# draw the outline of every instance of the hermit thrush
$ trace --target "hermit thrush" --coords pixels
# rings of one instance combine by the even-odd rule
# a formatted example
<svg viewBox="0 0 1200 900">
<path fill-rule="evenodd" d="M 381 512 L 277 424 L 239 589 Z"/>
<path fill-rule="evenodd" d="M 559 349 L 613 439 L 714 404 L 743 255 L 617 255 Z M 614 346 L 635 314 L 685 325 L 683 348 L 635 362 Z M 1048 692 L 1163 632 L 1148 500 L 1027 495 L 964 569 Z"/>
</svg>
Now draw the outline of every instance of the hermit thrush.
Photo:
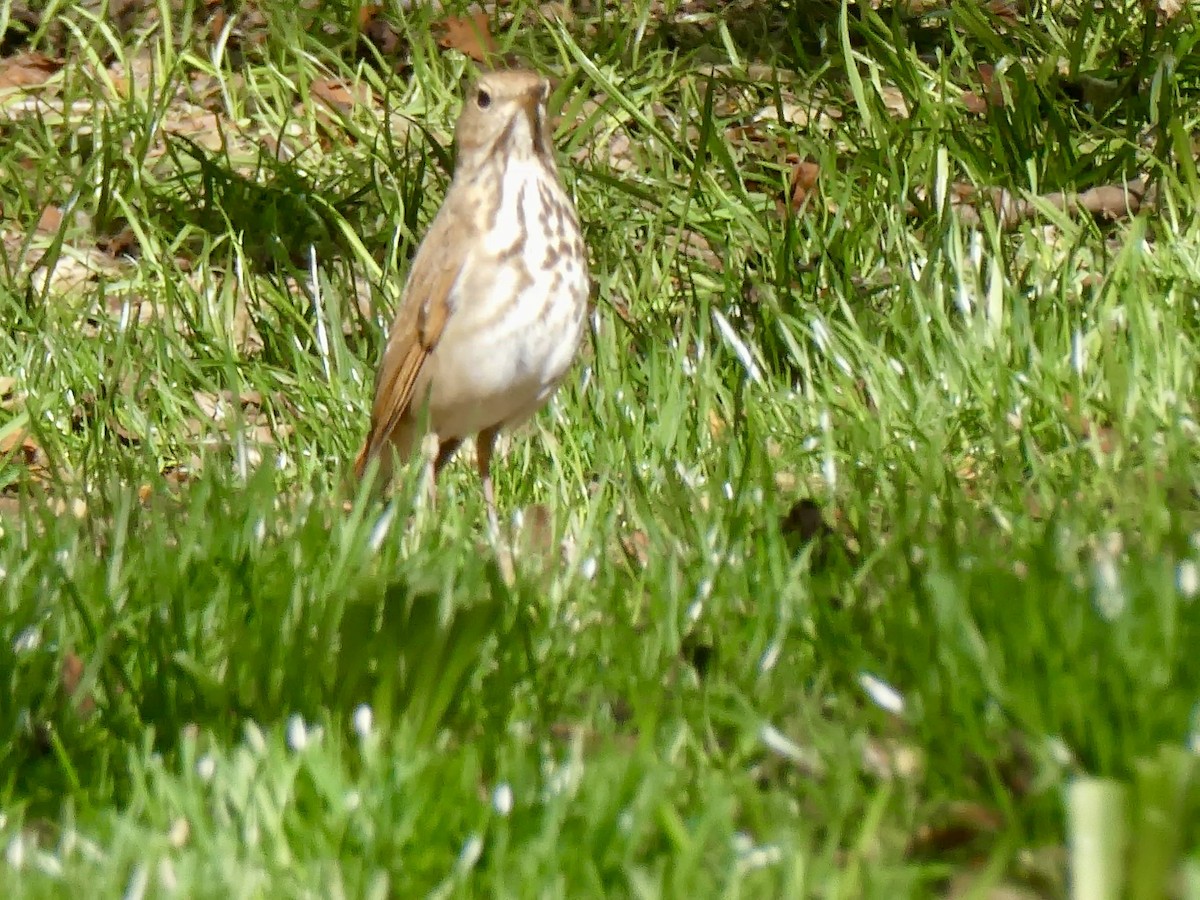
<svg viewBox="0 0 1200 900">
<path fill-rule="evenodd" d="M 439 450 L 434 465 L 435 478 L 465 438 L 476 435 L 477 463 L 491 523 L 497 522 L 489 462 L 498 431 L 527 419 L 545 404 L 574 360 L 581 338 L 590 281 L 577 214 L 559 179 L 547 121 L 548 81 L 530 72 L 507 71 L 483 74 L 466 99 L 456 127 L 457 160 L 452 182 L 441 207 L 417 251 L 389 334 L 376 380 L 370 432 L 355 464 L 360 479 L 371 461 L 378 458 L 381 477 L 390 478 L 396 458 L 406 460 L 419 445 L 424 426 L 436 435 Z"/>
</svg>

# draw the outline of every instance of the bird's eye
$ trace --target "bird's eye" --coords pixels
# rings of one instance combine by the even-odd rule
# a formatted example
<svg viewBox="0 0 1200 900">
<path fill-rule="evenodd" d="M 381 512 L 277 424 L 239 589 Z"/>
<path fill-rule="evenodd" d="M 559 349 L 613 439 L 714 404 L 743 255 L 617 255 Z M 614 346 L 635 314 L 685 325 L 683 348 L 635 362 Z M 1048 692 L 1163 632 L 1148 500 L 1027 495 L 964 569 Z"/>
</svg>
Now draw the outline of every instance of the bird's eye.
<svg viewBox="0 0 1200 900">
<path fill-rule="evenodd" d="M 485 90 L 480 89 L 477 94 L 477 104 L 479 108 L 486 109 L 492 104 L 492 96 Z"/>
</svg>

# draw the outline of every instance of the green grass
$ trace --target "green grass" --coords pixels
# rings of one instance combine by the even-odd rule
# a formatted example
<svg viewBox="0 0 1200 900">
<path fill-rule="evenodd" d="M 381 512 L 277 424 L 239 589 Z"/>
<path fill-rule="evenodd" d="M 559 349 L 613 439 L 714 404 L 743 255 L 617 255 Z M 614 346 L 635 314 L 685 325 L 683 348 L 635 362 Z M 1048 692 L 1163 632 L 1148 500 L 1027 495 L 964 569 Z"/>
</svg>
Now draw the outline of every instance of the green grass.
<svg viewBox="0 0 1200 900">
<path fill-rule="evenodd" d="M 995 886 L 1066 897 L 1072 872 L 1099 873 L 1113 896 L 1199 898 L 1200 538 L 1200 225 L 1194 152 L 1200 79 L 1194 11 L 1161 25 L 1139 5 L 1059 4 L 1004 26 L 967 1 L 918 14 L 831 5 L 744 4 L 726 19 L 639 1 L 622 10 L 577 11 L 567 24 L 533 21 L 529 3 L 494 24 L 499 46 L 560 79 L 562 169 L 585 223 L 598 299 L 582 361 L 549 408 L 509 441 L 494 470 L 511 551 L 491 545 L 474 469 L 466 458 L 447 469 L 433 510 L 414 468 L 389 505 L 352 492 L 348 466 L 366 428 L 372 369 L 411 254 L 445 190 L 464 56 L 438 47 L 429 11 L 394 14 L 402 49 L 383 55 L 356 34 L 357 6 L 270 4 L 264 27 L 239 3 L 214 41 L 203 4 L 165 3 L 122 24 L 69 6 L 5 46 L 43 49 L 67 61 L 42 93 L 1 96 L 0 436 L 30 436 L 0 467 L 0 871 L 5 896 L 638 896 L 986 897 Z M 1157 181 L 1157 207 L 1112 223 L 1045 211 L 1014 229 L 966 228 L 943 200 L 954 183 L 1041 193 L 1118 183 L 1144 172 Z M 819 191 L 797 215 L 779 215 L 793 156 L 820 163 Z M 368 86 L 376 102 L 330 113 L 311 86 L 329 76 Z M 986 62 L 1003 103 L 978 117 L 958 101 Z M 830 523 L 810 542 L 793 507 L 807 499 Z M 92 249 L 128 227 L 131 256 Z M 46 205 L 64 209 L 61 227 L 34 232 Z M 807 109 L 807 127 L 770 120 Z M 222 132 L 188 127 L 206 113 Z"/>
</svg>

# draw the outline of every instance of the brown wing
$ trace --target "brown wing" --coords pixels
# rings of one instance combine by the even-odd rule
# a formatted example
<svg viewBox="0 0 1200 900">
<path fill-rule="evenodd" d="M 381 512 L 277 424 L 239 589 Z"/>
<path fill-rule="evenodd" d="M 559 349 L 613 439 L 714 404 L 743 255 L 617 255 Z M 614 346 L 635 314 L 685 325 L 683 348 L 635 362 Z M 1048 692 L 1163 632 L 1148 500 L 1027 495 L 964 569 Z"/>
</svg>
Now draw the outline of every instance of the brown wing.
<svg viewBox="0 0 1200 900">
<path fill-rule="evenodd" d="M 452 230 L 450 217 L 437 216 L 416 255 L 404 295 L 389 332 L 383 357 L 377 374 L 370 432 L 355 462 L 356 477 L 361 478 L 369 462 L 377 456 L 403 421 L 412 411 L 414 392 L 423 364 L 436 346 L 451 311 L 450 294 L 460 274 L 462 258 L 448 240 Z"/>
</svg>

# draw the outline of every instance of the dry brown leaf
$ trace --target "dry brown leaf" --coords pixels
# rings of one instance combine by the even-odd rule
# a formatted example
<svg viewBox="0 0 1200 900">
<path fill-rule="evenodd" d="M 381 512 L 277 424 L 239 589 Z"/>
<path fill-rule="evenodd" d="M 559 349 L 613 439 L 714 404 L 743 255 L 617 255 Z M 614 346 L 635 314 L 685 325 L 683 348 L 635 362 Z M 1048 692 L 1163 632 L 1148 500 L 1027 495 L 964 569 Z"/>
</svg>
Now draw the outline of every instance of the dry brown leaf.
<svg viewBox="0 0 1200 900">
<path fill-rule="evenodd" d="M 911 113 L 907 99 L 902 90 L 893 85 L 885 84 L 881 86 L 881 99 L 886 110 L 897 118 L 907 119 Z"/>
<path fill-rule="evenodd" d="M 41 463 L 41 449 L 35 438 L 25 428 L 16 428 L 0 437 L 0 460 L 15 461 L 30 468 L 39 467 Z"/>
<path fill-rule="evenodd" d="M 513 547 L 515 555 L 550 558 L 557 549 L 554 537 L 554 527 L 553 514 L 546 504 L 534 504 L 522 510 Z"/>
<path fill-rule="evenodd" d="M 649 556 L 649 538 L 645 531 L 638 529 L 621 538 L 621 544 L 628 558 L 637 561 L 643 568 L 648 564 Z"/>
<path fill-rule="evenodd" d="M 563 24 L 570 24 L 574 19 L 574 13 L 568 4 L 561 2 L 547 2 L 539 4 L 536 11 L 531 11 L 527 15 L 527 20 L 535 24 L 542 20 L 561 22 Z"/>
<path fill-rule="evenodd" d="M 982 115 L 986 113 L 989 108 L 987 102 L 974 92 L 969 90 L 962 91 L 960 99 L 969 112 L 976 115 Z"/>
<path fill-rule="evenodd" d="M 944 895 L 945 900 L 965 900 L 970 897 L 974 900 L 1042 900 L 1045 895 L 1024 886 L 1008 882 L 992 884 L 984 880 L 984 874 L 975 870 L 965 870 L 954 875 L 947 886 Z"/>
<path fill-rule="evenodd" d="M 310 87 L 310 94 L 314 100 L 335 111 L 346 113 L 351 112 L 356 106 L 370 105 L 372 98 L 371 88 L 361 81 L 354 84 L 348 84 L 345 80 L 336 78 L 321 78 L 313 81 Z"/>
<path fill-rule="evenodd" d="M 1063 405 L 1069 416 L 1078 435 L 1085 441 L 1094 441 L 1098 449 L 1105 454 L 1111 454 L 1116 448 L 1120 442 L 1120 437 L 1116 429 L 1109 425 L 1099 424 L 1086 414 L 1076 412 L 1076 403 L 1072 394 L 1068 393 L 1064 395 Z"/>
<path fill-rule="evenodd" d="M 358 20 L 359 30 L 363 40 L 374 47 L 382 56 L 387 57 L 395 55 L 401 48 L 401 35 L 389 21 L 380 15 L 383 10 L 383 6 L 376 4 L 362 6 Z"/>
<path fill-rule="evenodd" d="M 75 700 L 80 690 L 85 669 L 84 661 L 75 653 L 67 650 L 62 661 L 61 676 L 62 687 L 69 698 Z M 77 700 L 76 709 L 80 716 L 86 718 L 94 712 L 96 706 L 94 697 L 89 694 Z"/>
<path fill-rule="evenodd" d="M 63 67 L 63 62 L 40 53 L 27 52 L 0 61 L 0 90 L 11 88 L 27 88 L 42 85 Z"/>
<path fill-rule="evenodd" d="M 800 212 L 805 206 L 811 194 L 815 192 L 820 173 L 820 167 L 817 163 L 810 160 L 798 162 L 794 167 L 790 179 L 790 208 L 792 212 Z"/>
<path fill-rule="evenodd" d="M 1003 816 L 994 809 L 976 802 L 956 801 L 948 804 L 938 812 L 934 821 L 920 825 L 910 839 L 906 855 L 921 857 L 940 857 L 969 845 L 981 837 L 996 834 L 1004 827 Z"/>
<path fill-rule="evenodd" d="M 219 41 L 227 23 L 227 14 L 222 6 L 216 6 L 208 22 L 208 29 L 210 42 L 215 44 Z"/>
<path fill-rule="evenodd" d="M 383 10 L 382 5 L 376 4 L 365 4 L 359 9 L 358 18 L 358 28 L 363 29 L 367 29 L 370 25 Z"/>
<path fill-rule="evenodd" d="M 36 226 L 38 232 L 50 234 L 56 234 L 59 230 L 62 224 L 64 216 L 62 211 L 58 206 L 50 205 L 43 209 Z"/>
<path fill-rule="evenodd" d="M 441 34 L 438 41 L 440 47 L 459 51 L 476 61 L 481 63 L 486 62 L 497 53 L 498 47 L 490 31 L 488 16 L 485 11 L 477 11 L 468 16 L 461 17 L 453 16 L 444 18 L 434 26 Z"/>
<path fill-rule="evenodd" d="M 716 409 L 710 408 L 707 414 L 707 422 L 711 437 L 715 440 L 720 440 L 723 435 L 726 428 L 726 422 Z"/>
<path fill-rule="evenodd" d="M 140 250 L 136 233 L 131 227 L 125 227 L 114 234 L 101 237 L 96 240 L 96 247 L 110 257 L 117 258 L 134 255 Z"/>
</svg>

